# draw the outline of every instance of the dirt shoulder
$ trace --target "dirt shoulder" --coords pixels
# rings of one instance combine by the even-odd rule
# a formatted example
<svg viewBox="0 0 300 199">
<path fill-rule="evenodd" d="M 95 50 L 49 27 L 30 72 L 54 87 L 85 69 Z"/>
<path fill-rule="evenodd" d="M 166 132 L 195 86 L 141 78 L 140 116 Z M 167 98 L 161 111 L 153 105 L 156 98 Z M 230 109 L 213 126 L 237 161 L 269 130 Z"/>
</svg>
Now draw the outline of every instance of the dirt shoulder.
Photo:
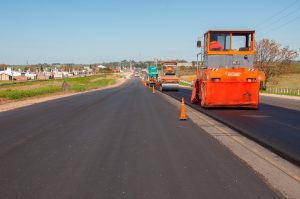
<svg viewBox="0 0 300 199">
<path fill-rule="evenodd" d="M 56 93 L 44 96 L 40 96 L 27 99 L 19 101 L 14 101 L 5 103 L 0 105 L 0 112 L 8 111 L 14 109 L 23 107 L 39 103 L 47 101 L 61 98 L 71 96 L 80 94 L 85 93 L 96 91 L 108 89 L 120 86 L 121 85 L 129 78 L 129 75 L 128 74 L 124 75 L 126 76 L 125 79 L 121 78 L 122 79 L 118 79 L 116 83 L 112 85 L 106 86 L 99 88 L 81 92 L 65 93 Z"/>
</svg>

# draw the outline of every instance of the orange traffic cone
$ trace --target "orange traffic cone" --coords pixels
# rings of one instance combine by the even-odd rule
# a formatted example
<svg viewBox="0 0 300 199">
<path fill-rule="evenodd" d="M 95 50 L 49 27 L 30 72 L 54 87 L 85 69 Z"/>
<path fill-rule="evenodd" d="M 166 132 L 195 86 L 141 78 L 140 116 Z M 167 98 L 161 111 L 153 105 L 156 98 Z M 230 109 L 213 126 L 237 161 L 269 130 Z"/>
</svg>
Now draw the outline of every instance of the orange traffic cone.
<svg viewBox="0 0 300 199">
<path fill-rule="evenodd" d="M 152 86 L 152 92 L 154 95 L 155 91 L 154 86 Z"/>
<path fill-rule="evenodd" d="M 180 116 L 180 120 L 186 120 L 187 118 L 185 110 L 185 104 L 184 99 L 182 96 L 181 110 Z"/>
</svg>

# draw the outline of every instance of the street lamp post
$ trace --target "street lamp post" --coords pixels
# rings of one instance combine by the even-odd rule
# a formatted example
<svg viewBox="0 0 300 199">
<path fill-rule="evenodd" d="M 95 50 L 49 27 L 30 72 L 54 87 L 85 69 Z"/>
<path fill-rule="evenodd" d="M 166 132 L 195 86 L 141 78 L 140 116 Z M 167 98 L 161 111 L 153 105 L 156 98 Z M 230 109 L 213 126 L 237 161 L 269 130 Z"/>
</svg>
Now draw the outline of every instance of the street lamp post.
<svg viewBox="0 0 300 199">
<path fill-rule="evenodd" d="M 200 67 L 199 62 L 199 58 L 198 58 L 200 54 L 201 56 L 201 65 L 202 63 L 202 57 L 203 53 L 201 52 L 203 52 L 201 44 L 201 42 L 200 38 L 198 38 L 197 43 L 197 48 L 200 48 L 200 52 L 198 53 L 197 54 L 197 70 L 199 70 L 199 65 Z"/>
</svg>

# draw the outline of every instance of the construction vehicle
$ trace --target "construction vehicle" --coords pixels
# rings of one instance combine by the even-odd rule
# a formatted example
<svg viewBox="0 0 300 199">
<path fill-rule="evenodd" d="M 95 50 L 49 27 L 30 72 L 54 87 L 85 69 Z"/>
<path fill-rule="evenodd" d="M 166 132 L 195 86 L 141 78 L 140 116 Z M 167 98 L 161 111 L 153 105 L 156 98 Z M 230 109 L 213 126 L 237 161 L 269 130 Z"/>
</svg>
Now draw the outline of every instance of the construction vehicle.
<svg viewBox="0 0 300 199">
<path fill-rule="evenodd" d="M 135 72 L 134 75 L 136 77 L 140 77 L 140 76 L 139 72 Z"/>
<path fill-rule="evenodd" d="M 258 109 L 259 103 L 259 93 L 260 81 L 264 81 L 264 73 L 254 68 L 254 39 L 255 31 L 228 31 L 212 30 L 204 33 L 204 46 L 203 46 L 201 66 L 197 71 L 196 77 L 194 81 L 193 89 L 191 99 L 191 103 L 199 103 L 203 107 L 241 107 Z M 201 42 L 200 39 L 197 43 L 197 47 L 201 48 Z"/>
<path fill-rule="evenodd" d="M 163 69 L 163 73 L 160 77 L 157 86 L 159 86 L 161 91 L 178 91 L 179 87 L 179 79 L 176 75 L 176 71 L 175 68 L 177 63 L 176 62 L 174 63 L 164 63 L 165 69 Z"/>
<path fill-rule="evenodd" d="M 151 86 L 155 86 L 158 78 L 158 70 L 157 66 L 150 65 L 149 67 L 148 65 L 148 71 L 146 84 Z"/>
</svg>

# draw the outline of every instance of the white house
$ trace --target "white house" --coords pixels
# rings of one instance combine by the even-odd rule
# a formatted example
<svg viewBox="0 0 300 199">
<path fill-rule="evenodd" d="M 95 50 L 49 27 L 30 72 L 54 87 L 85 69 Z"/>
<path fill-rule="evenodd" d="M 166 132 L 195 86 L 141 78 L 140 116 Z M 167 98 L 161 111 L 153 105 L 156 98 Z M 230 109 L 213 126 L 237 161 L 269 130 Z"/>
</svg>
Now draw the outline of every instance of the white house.
<svg viewBox="0 0 300 199">
<path fill-rule="evenodd" d="M 101 69 L 106 69 L 108 67 L 101 65 L 96 66 Z"/>
<path fill-rule="evenodd" d="M 7 69 L 3 71 L 0 71 L 0 74 L 4 74 L 15 77 L 17 76 L 21 76 L 21 73 L 17 71 L 13 71 L 11 67 L 7 67 Z"/>
<path fill-rule="evenodd" d="M 34 73 L 30 73 L 32 72 L 28 71 L 25 73 L 25 77 L 26 76 L 28 80 L 36 79 L 36 76 L 38 76 Z"/>
<path fill-rule="evenodd" d="M 180 67 L 182 66 L 187 67 L 191 67 L 194 65 L 191 63 L 177 63 L 177 66 Z"/>
</svg>

